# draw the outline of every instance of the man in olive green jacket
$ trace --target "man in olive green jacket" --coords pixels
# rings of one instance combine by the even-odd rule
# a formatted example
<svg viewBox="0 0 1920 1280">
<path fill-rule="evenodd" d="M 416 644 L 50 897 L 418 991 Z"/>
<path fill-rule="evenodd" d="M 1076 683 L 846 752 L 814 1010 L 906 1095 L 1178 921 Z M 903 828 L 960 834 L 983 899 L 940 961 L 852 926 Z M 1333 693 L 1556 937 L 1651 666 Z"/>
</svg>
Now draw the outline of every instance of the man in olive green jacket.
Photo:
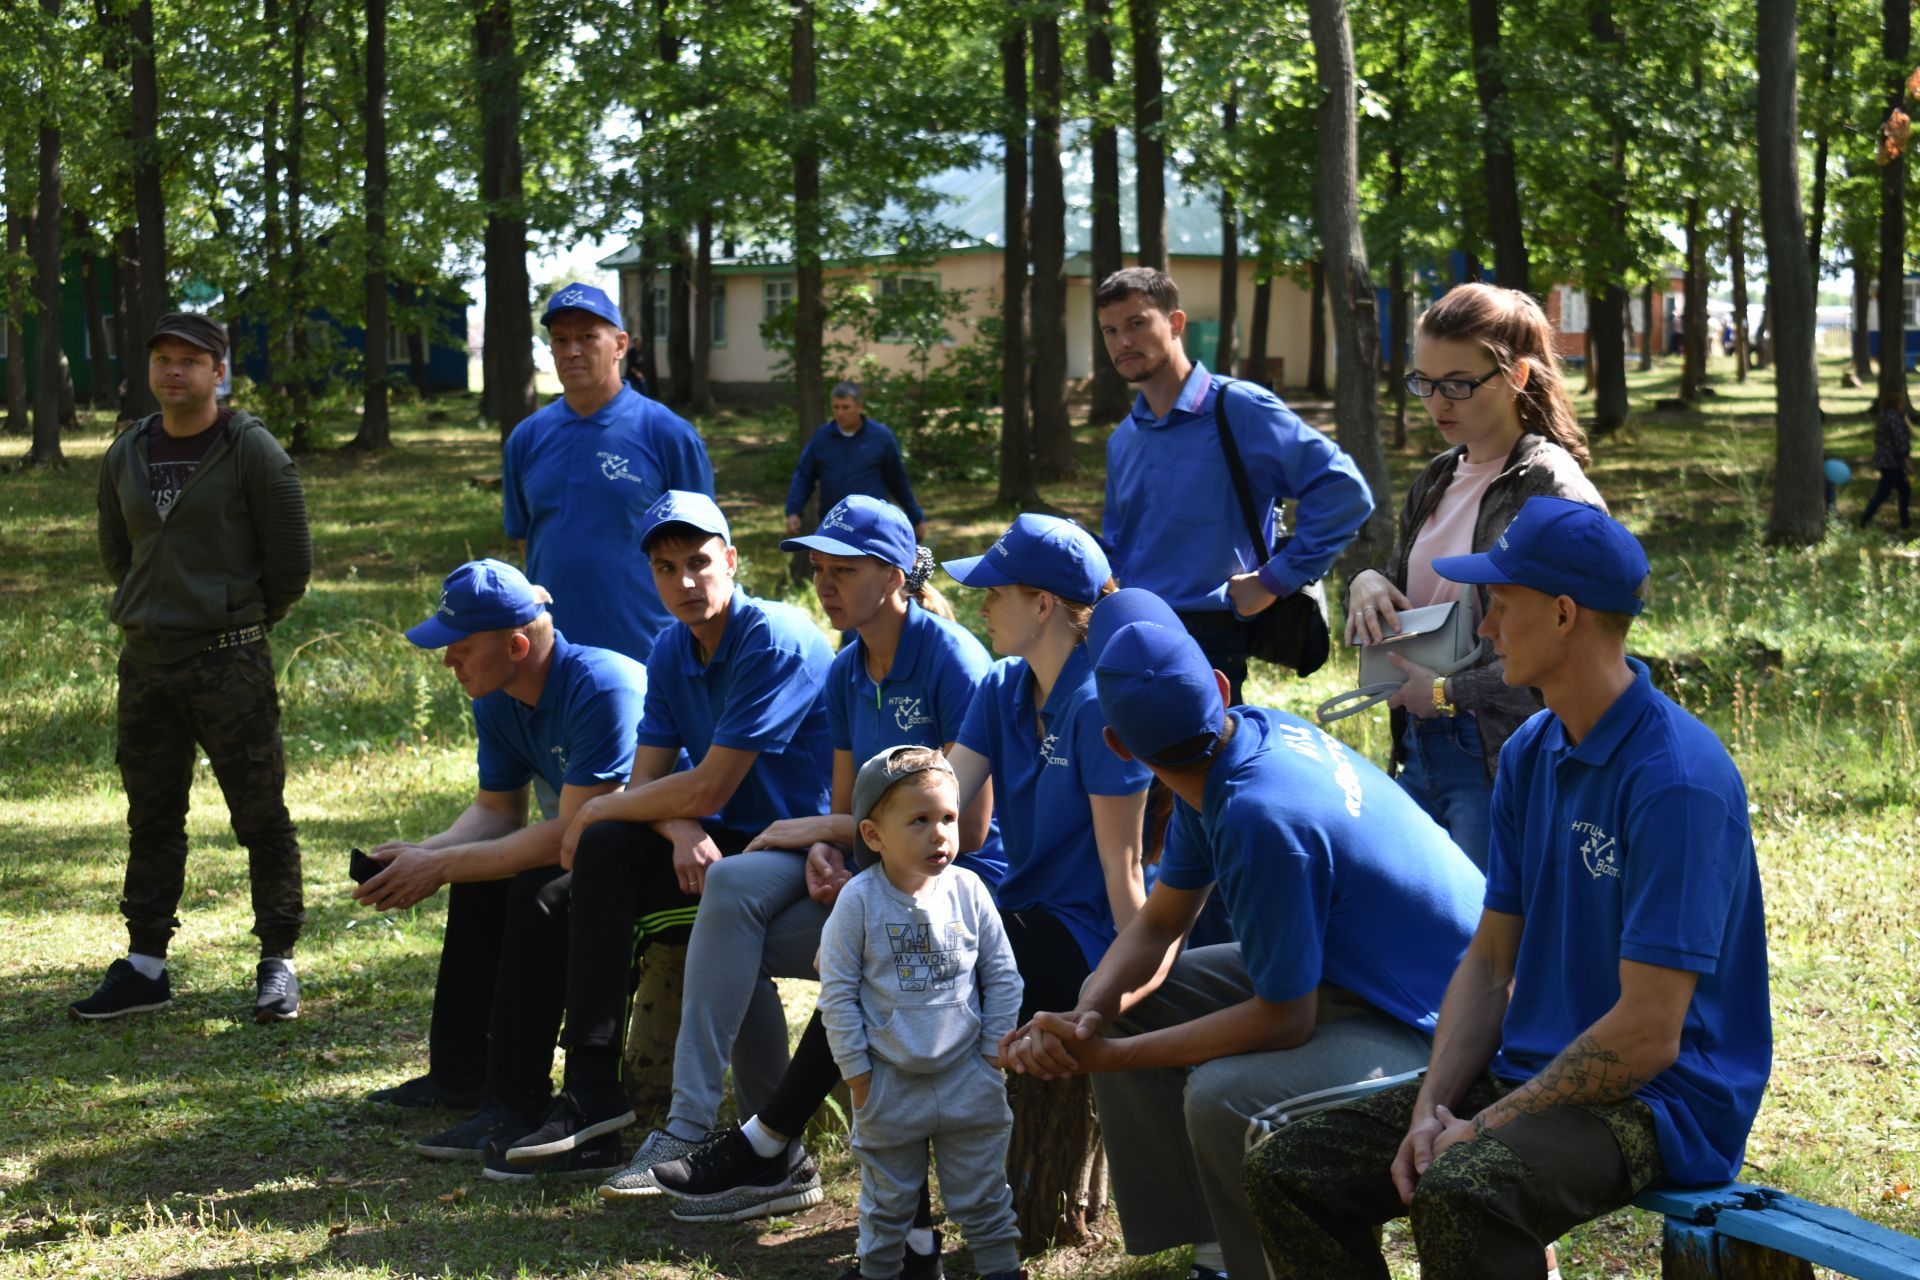
<svg viewBox="0 0 1920 1280">
<path fill-rule="evenodd" d="M 295 466 L 265 426 L 249 415 L 218 407 L 214 392 L 225 372 L 226 332 L 206 315 L 175 313 L 165 316 L 149 341 L 148 377 L 162 411 L 135 424 L 110 445 L 102 466 L 98 501 L 100 554 L 115 587 L 110 616 L 125 634 L 119 672 L 116 755 L 128 797 L 129 856 L 121 905 L 130 935 L 129 955 L 113 962 L 95 993 L 69 1006 L 72 1016 L 92 1021 L 166 1007 L 172 1000 L 165 958 L 182 892 L 187 851 L 185 821 L 196 756 L 203 749 L 225 796 L 235 836 L 248 851 L 254 919 L 262 957 L 256 972 L 255 1020 L 268 1023 L 297 1017 L 300 995 L 291 955 L 304 921 L 300 850 L 283 798 L 285 767 L 273 666 L 265 636 L 305 591 L 313 560 L 303 492 Z"/>
</svg>

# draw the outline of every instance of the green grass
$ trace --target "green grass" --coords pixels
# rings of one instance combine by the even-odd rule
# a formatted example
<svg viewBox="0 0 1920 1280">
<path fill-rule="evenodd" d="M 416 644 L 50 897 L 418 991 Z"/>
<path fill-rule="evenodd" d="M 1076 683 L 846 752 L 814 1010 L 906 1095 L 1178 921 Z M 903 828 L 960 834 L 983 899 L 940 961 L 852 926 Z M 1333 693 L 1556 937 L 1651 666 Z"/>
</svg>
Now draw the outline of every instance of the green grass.
<svg viewBox="0 0 1920 1280">
<path fill-rule="evenodd" d="M 467 481 L 497 469 L 497 446 L 463 399 L 401 410 L 393 453 L 373 460 L 335 453 L 304 460 L 319 564 L 312 590 L 275 637 L 290 758 L 289 797 L 306 849 L 310 926 L 300 949 L 306 1004 L 299 1023 L 264 1029 L 244 1021 L 253 955 L 245 867 L 208 771 L 197 780 L 173 1012 L 120 1025 L 73 1026 L 62 1010 L 125 945 L 116 905 L 124 852 L 123 804 L 112 757 L 114 635 L 93 544 L 93 489 L 105 428 L 70 434 L 66 470 L 0 475 L 0 604 L 12 625 L 0 654 L 0 914 L 0 1276 L 267 1277 L 817 1276 L 837 1271 L 853 1249 L 856 1179 L 841 1135 L 823 1136 L 829 1203 L 791 1222 L 693 1230 L 671 1222 L 659 1204 L 605 1209 L 580 1185 L 508 1189 L 412 1156 L 409 1143 L 443 1121 L 363 1106 L 361 1094 L 419 1070 L 444 898 L 388 919 L 354 908 L 343 889 L 346 848 L 441 826 L 470 796 L 472 741 L 458 687 L 397 634 L 431 606 L 445 570 L 471 555 L 507 553 L 496 495 Z M 1666 660 L 1675 693 L 1725 738 L 1747 778 L 1769 911 L 1776 1065 L 1746 1174 L 1912 1232 L 1920 1228 L 1908 1186 L 1920 1180 L 1920 747 L 1920 568 L 1912 545 L 1842 526 L 1810 551 L 1761 548 L 1771 451 L 1770 380 L 1760 376 L 1683 415 L 1650 412 L 1678 378 L 1665 363 L 1634 379 L 1635 424 L 1596 448 L 1595 482 L 1654 555 L 1656 602 L 1633 638 L 1635 651 Z M 750 589 L 812 603 L 788 585 L 776 540 L 793 447 L 784 421 L 722 413 L 704 423 Z M 1658 1275 L 1657 1224 L 1629 1212 L 1576 1231 L 1560 1248 L 1567 1277 Z M 939 551 L 952 555 L 983 546 L 1007 521 L 983 487 L 924 483 Z M 1111 1240 L 1037 1262 L 1042 1276 L 1161 1277 L 1185 1273 L 1181 1253 L 1134 1261 Z M 1838 390 L 1838 366 L 1828 368 L 1829 451 L 1867 472 L 1866 393 Z M 1253 698 L 1304 712 L 1352 679 L 1339 659 L 1305 683 L 1256 673 Z M 1082 481 L 1047 488 L 1048 501 L 1087 520 L 1098 519 L 1101 431 L 1081 436 Z M 1342 721 L 1339 732 L 1373 759 L 1385 755 L 1384 715 Z M 1394 463 L 1397 493 L 1438 444 L 1420 426 Z M 1402 1228 L 1388 1233 L 1397 1276 L 1416 1275 Z M 1858 513 L 1865 484 L 1842 494 L 1842 513 Z M 789 1009 L 802 1014 L 811 991 L 796 985 Z"/>
</svg>

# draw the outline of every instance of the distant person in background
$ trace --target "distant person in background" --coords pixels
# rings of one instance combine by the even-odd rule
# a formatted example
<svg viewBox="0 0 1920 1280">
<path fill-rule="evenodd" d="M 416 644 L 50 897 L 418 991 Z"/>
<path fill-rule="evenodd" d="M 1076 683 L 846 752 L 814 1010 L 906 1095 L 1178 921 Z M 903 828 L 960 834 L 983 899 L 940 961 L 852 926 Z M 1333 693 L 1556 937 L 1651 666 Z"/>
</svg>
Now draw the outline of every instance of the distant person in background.
<svg viewBox="0 0 1920 1280">
<path fill-rule="evenodd" d="M 629 387 L 641 396 L 651 398 L 652 393 L 641 358 L 640 347 L 630 345 L 624 361 L 624 378 Z"/>
<path fill-rule="evenodd" d="M 1859 521 L 1860 528 L 1866 528 L 1879 508 L 1889 496 L 1897 494 L 1898 502 L 1899 528 L 1903 533 L 1911 529 L 1910 510 L 1911 487 L 1909 475 L 1912 468 L 1911 455 L 1910 409 L 1895 398 L 1877 402 L 1872 463 L 1880 472 L 1880 479 Z"/>
<path fill-rule="evenodd" d="M 1349 584 L 1346 638 L 1349 644 L 1371 644 L 1400 630 L 1398 611 L 1463 600 L 1460 586 L 1443 581 L 1432 569 L 1434 558 L 1488 549 L 1527 500 L 1538 495 L 1565 497 L 1605 509 L 1604 501 L 1582 471 L 1589 454 L 1554 357 L 1551 326 L 1536 300 L 1524 293 L 1479 282 L 1454 288 L 1419 318 L 1415 331 L 1414 360 L 1406 388 L 1421 400 L 1449 447 L 1414 480 L 1400 516 L 1397 543 L 1384 570 L 1363 569 Z M 1389 701 L 1393 734 L 1390 767 L 1400 784 L 1483 871 L 1487 860 L 1492 782 L 1501 744 L 1542 705 L 1536 690 L 1506 684 L 1502 660 L 1484 643 L 1473 665 L 1446 677 L 1392 655 L 1408 679 Z M 1486 611 L 1484 592 L 1465 596 L 1476 617 Z"/>
<path fill-rule="evenodd" d="M 553 621 L 573 643 L 612 650 L 646 662 L 656 635 L 674 619 L 660 599 L 640 540 L 649 508 L 669 489 L 713 494 L 713 477 L 703 441 L 689 423 L 626 385 L 620 368 L 630 343 L 615 303 L 599 288 L 576 283 L 563 286 L 549 301 L 543 317 L 563 395 L 518 424 L 505 444 L 502 489 L 505 533 L 523 543 L 527 576 L 550 591 Z"/>
<path fill-rule="evenodd" d="M 115 587 L 109 615 L 123 633 L 116 721 L 116 755 L 128 799 L 129 852 L 121 908 L 129 930 L 129 955 L 113 962 L 95 993 L 69 1006 L 71 1016 L 90 1021 L 163 1008 L 172 1002 L 166 957 L 182 893 L 188 845 L 185 826 L 196 759 L 204 751 L 226 799 L 235 836 L 247 850 L 256 935 L 260 942 L 254 1017 L 260 1023 L 297 1018 L 300 993 L 291 955 L 305 920 L 300 847 L 284 800 L 285 762 L 274 668 L 266 636 L 305 592 L 313 562 L 304 493 L 294 464 L 263 423 L 249 415 L 218 407 L 215 389 L 226 374 L 226 329 L 204 314 L 174 313 L 163 317 L 149 341 L 148 379 L 161 410 L 124 431 L 109 446 L 100 471 L 97 529 L 102 560 Z"/>
<path fill-rule="evenodd" d="M 829 512 L 849 495 L 858 494 L 894 502 L 907 515 L 917 540 L 926 540 L 925 516 L 913 493 L 897 438 L 887 427 L 865 416 L 861 390 L 854 382 L 836 382 L 831 392 L 832 419 L 820 427 L 806 446 L 795 469 L 786 504 L 786 529 L 789 536 L 801 535 L 802 513 L 817 486 L 820 512 Z"/>
</svg>

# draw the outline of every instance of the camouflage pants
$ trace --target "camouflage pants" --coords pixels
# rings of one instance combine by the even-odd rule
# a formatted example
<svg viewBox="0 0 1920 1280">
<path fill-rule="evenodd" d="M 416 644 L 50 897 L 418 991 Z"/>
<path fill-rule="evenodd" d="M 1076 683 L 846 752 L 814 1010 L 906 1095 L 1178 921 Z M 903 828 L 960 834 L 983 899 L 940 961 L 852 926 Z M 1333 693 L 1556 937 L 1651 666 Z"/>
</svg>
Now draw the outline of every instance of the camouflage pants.
<svg viewBox="0 0 1920 1280">
<path fill-rule="evenodd" d="M 1501 1280 L 1545 1277 L 1544 1246 L 1572 1227 L 1623 1205 L 1663 1175 L 1651 1110 L 1631 1098 L 1604 1106 L 1562 1107 L 1523 1117 L 1446 1151 L 1421 1177 L 1409 1214 L 1425 1280 Z M 1388 1173 L 1421 1088 L 1415 1081 L 1278 1129 L 1248 1154 L 1244 1168 L 1247 1190 L 1275 1276 L 1280 1280 L 1388 1280 L 1374 1228 L 1380 1223 L 1408 1214 Z M 1513 1087 L 1484 1075 L 1465 1096 L 1456 1114 L 1470 1117 Z"/>
<path fill-rule="evenodd" d="M 151 664 L 120 656 L 116 755 L 128 800 L 129 855 L 121 904 L 134 952 L 162 957 L 176 929 L 188 848 L 185 825 L 197 751 L 204 750 L 224 794 L 236 839 L 248 850 L 254 926 L 264 954 L 291 950 L 305 921 L 299 846 L 284 800 L 285 765 L 273 668 L 268 645 L 263 642 L 205 651 L 173 664 Z"/>
</svg>

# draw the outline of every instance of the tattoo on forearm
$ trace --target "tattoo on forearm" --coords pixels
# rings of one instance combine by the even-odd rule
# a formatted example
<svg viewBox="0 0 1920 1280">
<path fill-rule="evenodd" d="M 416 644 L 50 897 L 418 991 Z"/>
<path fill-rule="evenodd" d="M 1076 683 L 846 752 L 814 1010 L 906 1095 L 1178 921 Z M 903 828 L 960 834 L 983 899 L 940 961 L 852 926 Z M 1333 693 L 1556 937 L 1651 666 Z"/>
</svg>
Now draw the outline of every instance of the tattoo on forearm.
<svg viewBox="0 0 1920 1280">
<path fill-rule="evenodd" d="M 1476 1135 L 1490 1125 L 1520 1114 L 1539 1113 L 1558 1106 L 1583 1104 L 1598 1105 L 1614 1102 L 1630 1095 L 1651 1078 L 1639 1075 L 1621 1054 L 1603 1045 L 1590 1034 L 1583 1034 L 1553 1059 L 1536 1077 L 1488 1108 L 1475 1121 Z"/>
</svg>

